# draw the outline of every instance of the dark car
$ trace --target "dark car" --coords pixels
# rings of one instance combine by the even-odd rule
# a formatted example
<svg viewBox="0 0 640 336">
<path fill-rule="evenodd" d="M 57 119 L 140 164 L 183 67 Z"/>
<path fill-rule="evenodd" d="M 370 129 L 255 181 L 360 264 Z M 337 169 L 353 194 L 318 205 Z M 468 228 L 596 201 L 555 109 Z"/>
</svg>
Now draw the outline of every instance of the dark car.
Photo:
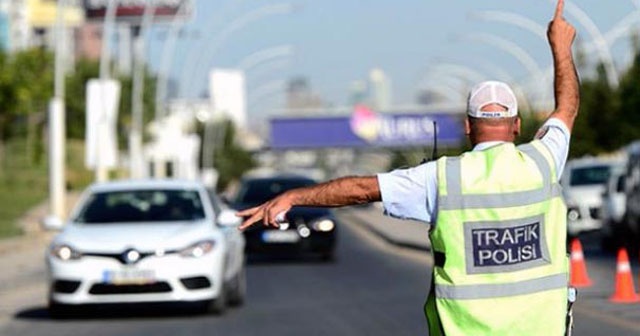
<svg viewBox="0 0 640 336">
<path fill-rule="evenodd" d="M 324 260 L 332 260 L 334 256 L 337 221 L 332 211 L 325 208 L 293 207 L 286 215 L 286 222 L 282 223 L 279 228 L 266 227 L 262 225 L 255 225 L 245 231 L 246 251 L 251 255 L 261 254 L 298 253 L 302 255 L 309 254 L 317 254 Z M 233 207 L 240 210 L 256 206 L 290 189 L 309 186 L 316 184 L 314 180 L 306 177 L 294 175 L 280 175 L 265 177 L 245 177 L 242 181 L 236 197 L 232 201 Z"/>
</svg>

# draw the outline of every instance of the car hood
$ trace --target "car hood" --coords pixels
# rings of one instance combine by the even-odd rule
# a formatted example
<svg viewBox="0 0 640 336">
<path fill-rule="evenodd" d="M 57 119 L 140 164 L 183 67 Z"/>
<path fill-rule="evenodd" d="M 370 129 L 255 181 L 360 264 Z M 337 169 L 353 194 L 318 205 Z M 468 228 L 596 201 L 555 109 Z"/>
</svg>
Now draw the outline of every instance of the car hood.
<svg viewBox="0 0 640 336">
<path fill-rule="evenodd" d="M 332 213 L 329 209 L 323 208 L 296 207 L 290 210 L 286 215 L 287 219 L 295 221 L 297 219 L 301 219 L 307 222 L 316 219 L 326 217 L 331 217 Z"/>
<path fill-rule="evenodd" d="M 286 217 L 288 221 L 304 220 L 304 222 L 308 222 L 320 218 L 333 217 L 333 213 L 330 209 L 326 208 L 314 207 L 295 207 L 287 212 Z M 233 206 L 236 209 L 243 210 L 257 205 L 254 204 L 237 204 Z"/>
<path fill-rule="evenodd" d="M 605 190 L 603 185 L 596 185 L 594 186 L 580 186 L 567 188 L 563 188 L 564 192 L 565 199 L 568 205 L 576 205 L 599 206 L 602 202 L 602 194 Z"/>
<path fill-rule="evenodd" d="M 54 243 L 67 244 L 78 250 L 105 253 L 117 253 L 129 248 L 134 248 L 140 251 L 154 251 L 158 249 L 169 250 L 181 249 L 204 239 L 219 239 L 221 235 L 212 229 L 211 225 L 204 222 L 177 222 L 160 224 L 154 223 L 116 224 L 71 224 L 59 235 L 55 238 Z"/>
</svg>

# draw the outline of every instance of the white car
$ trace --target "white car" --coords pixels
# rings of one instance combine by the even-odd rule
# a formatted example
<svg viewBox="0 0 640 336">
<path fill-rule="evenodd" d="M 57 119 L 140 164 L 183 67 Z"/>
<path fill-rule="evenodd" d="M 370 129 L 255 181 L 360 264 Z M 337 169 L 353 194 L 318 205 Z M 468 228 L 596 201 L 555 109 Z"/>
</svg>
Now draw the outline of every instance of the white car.
<svg viewBox="0 0 640 336">
<path fill-rule="evenodd" d="M 602 229 L 602 197 L 607 182 L 612 171 L 623 165 L 622 161 L 596 158 L 584 158 L 571 160 L 567 163 L 561 182 L 568 211 L 567 214 L 567 227 L 569 235 L 574 236 L 582 232 L 598 230 Z"/>
<path fill-rule="evenodd" d="M 49 284 L 49 309 L 53 317 L 67 316 L 76 305 L 91 304 L 146 302 L 195 302 L 213 313 L 223 313 L 227 304 L 238 305 L 243 303 L 246 289 L 244 245 L 244 237 L 236 227 L 241 221 L 199 182 L 169 180 L 107 182 L 91 186 L 85 191 L 63 231 L 53 239 L 46 255 Z"/>
</svg>

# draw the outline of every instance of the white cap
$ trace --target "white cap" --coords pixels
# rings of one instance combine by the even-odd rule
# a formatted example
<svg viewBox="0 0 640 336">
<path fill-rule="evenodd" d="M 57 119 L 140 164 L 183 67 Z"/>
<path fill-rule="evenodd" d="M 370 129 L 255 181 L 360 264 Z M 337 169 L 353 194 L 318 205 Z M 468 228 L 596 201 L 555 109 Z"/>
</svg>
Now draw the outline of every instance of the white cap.
<svg viewBox="0 0 640 336">
<path fill-rule="evenodd" d="M 504 118 L 517 116 L 518 112 L 518 107 L 516 98 L 514 93 L 508 85 L 502 82 L 494 81 L 487 81 L 478 84 L 471 89 L 468 99 L 467 106 L 467 114 L 472 117 L 481 118 Z M 508 110 L 495 112 L 489 111 L 481 111 L 481 109 L 490 104 L 498 104 L 505 107 Z"/>
</svg>

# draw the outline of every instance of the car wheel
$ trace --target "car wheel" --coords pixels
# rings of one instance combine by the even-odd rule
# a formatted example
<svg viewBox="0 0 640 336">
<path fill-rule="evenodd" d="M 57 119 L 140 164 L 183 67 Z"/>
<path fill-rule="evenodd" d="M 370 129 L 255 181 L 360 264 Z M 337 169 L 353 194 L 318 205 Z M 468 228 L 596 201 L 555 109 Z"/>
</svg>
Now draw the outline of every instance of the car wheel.
<svg viewBox="0 0 640 336">
<path fill-rule="evenodd" d="M 223 284 L 220 292 L 217 298 L 213 299 L 207 303 L 206 312 L 216 315 L 222 315 L 225 313 L 227 304 L 227 290 L 225 285 Z"/>
<path fill-rule="evenodd" d="M 239 272 L 235 275 L 230 285 L 231 289 L 228 298 L 228 303 L 232 306 L 236 307 L 244 304 L 246 296 L 246 271 L 244 265 Z"/>
</svg>

